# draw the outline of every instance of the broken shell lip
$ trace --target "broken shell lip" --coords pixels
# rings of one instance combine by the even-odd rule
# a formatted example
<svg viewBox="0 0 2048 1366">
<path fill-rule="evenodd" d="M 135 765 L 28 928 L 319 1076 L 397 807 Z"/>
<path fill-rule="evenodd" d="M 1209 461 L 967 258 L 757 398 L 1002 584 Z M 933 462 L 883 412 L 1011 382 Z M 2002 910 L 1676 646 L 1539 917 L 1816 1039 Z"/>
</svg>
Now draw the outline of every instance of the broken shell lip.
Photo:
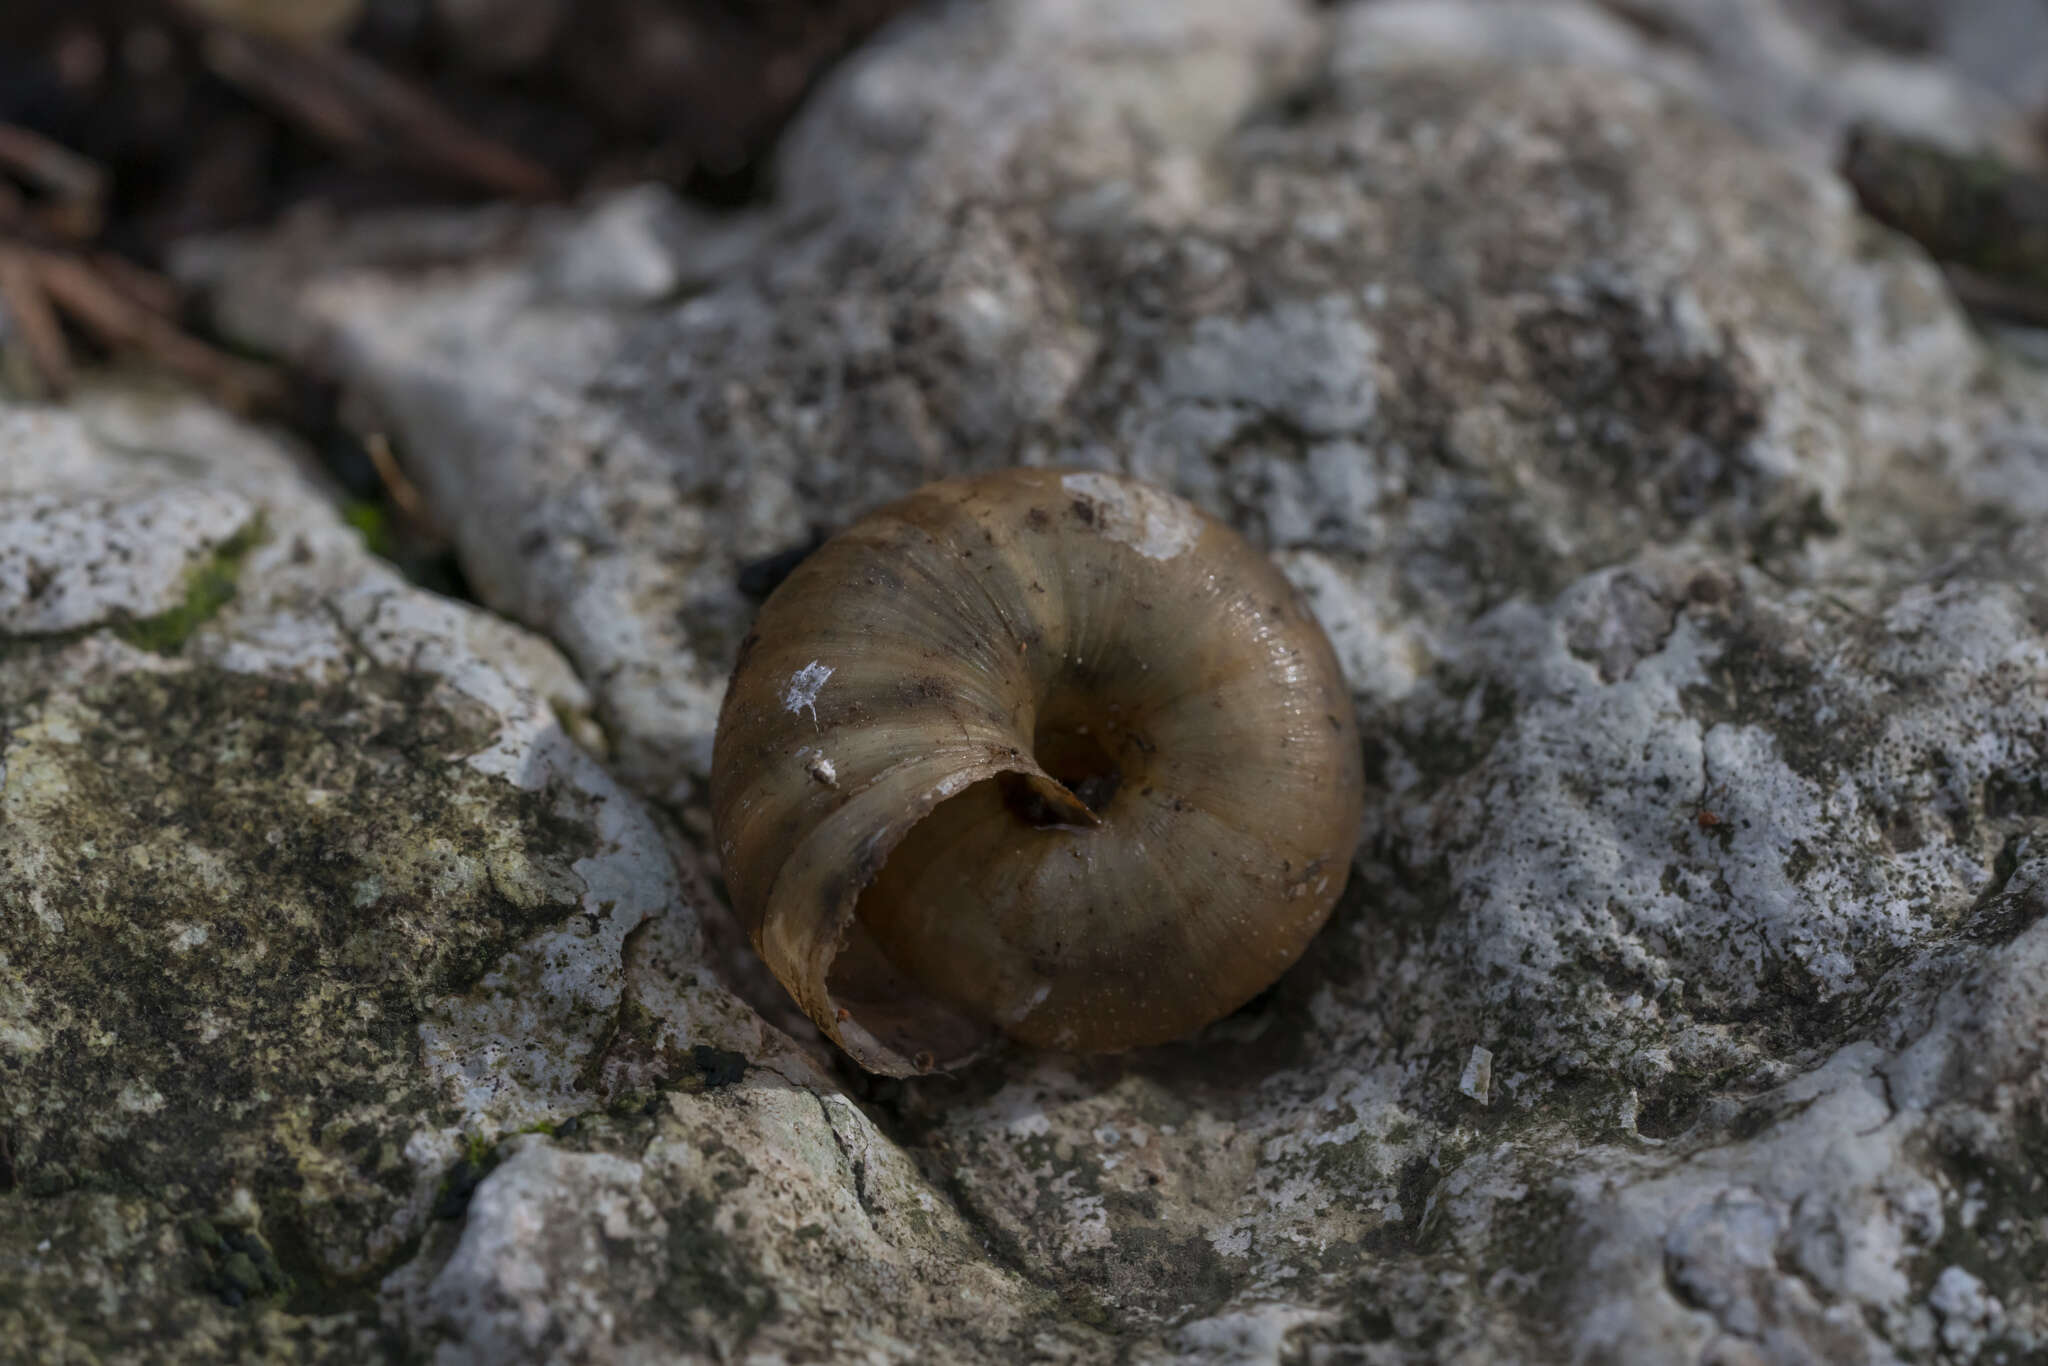
<svg viewBox="0 0 2048 1366">
<path fill-rule="evenodd" d="M 1021 752 L 1009 747 L 985 747 L 983 761 L 950 772 L 906 803 L 903 814 L 866 839 L 862 859 L 863 875 L 840 886 L 825 934 L 803 934 L 815 921 L 778 901 L 803 879 L 791 873 L 802 861 L 796 855 L 785 861 L 768 890 L 763 917 L 750 933 L 755 949 L 781 975 L 785 965 L 817 1000 L 799 1002 L 829 1038 L 868 1071 L 896 1077 L 909 1077 L 961 1067 L 989 1053 L 1003 1038 L 1000 1028 L 968 1016 L 892 969 L 887 973 L 903 1004 L 916 1007 L 915 1023 L 903 1025 L 904 1036 L 928 1042 L 924 1048 L 894 1045 L 884 1035 L 898 1031 L 872 1027 L 880 1003 L 833 992 L 833 968 L 866 933 L 859 920 L 859 903 L 889 857 L 913 829 L 950 798 L 1009 774 L 1021 775 L 1038 789 L 1051 788 L 1095 826 L 1100 820 L 1065 787 Z M 846 795 L 841 811 L 887 779 L 886 768 Z M 878 947 L 869 946 L 862 957 L 869 971 L 877 970 L 873 958 L 887 962 Z M 804 843 L 826 837 L 821 826 Z M 1061 828 L 1080 831 L 1078 823 Z"/>
</svg>

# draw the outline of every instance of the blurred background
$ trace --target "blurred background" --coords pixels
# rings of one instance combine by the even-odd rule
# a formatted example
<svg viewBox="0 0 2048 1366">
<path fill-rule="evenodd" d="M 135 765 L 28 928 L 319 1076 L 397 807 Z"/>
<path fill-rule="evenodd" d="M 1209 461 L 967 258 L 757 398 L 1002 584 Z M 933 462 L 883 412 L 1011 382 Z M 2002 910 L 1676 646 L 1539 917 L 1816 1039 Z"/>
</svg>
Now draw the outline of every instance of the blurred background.
<svg viewBox="0 0 2048 1366">
<path fill-rule="evenodd" d="M 829 69 L 916 0 L 13 0 L 0 10 L 0 393 L 60 396 L 83 369 L 112 363 L 170 371 L 233 407 L 285 422 L 307 437 L 351 499 L 350 513 L 378 548 L 442 589 L 461 590 L 391 453 L 338 419 L 322 380 L 225 345 L 165 270 L 180 241 L 273 223 L 308 205 L 339 213 L 408 206 L 575 200 L 617 186 L 654 181 L 703 206 L 739 206 L 769 195 L 776 135 Z M 1471 41 L 1597 53 L 1617 32 L 1755 136 L 1835 161 L 1872 215 L 1920 240 L 1948 269 L 1959 296 L 1982 316 L 2042 326 L 2048 314 L 2048 0 L 1351 0 L 1405 48 Z M 1520 9 L 1526 23 L 1501 25 L 1499 8 Z M 1493 8 L 1495 23 L 1466 22 L 1480 8 Z"/>
<path fill-rule="evenodd" d="M 258 228 L 308 205 L 342 214 L 395 207 L 570 200 L 617 185 L 655 181 L 706 205 L 740 204 L 763 194 L 762 169 L 779 130 L 823 71 L 910 0 L 12 0 L 0 8 L 0 391 L 19 397 L 60 397 L 84 369 L 111 363 L 168 371 L 230 406 L 298 428 L 345 490 L 350 520 L 418 579 L 460 595 L 462 583 L 387 449 L 335 418 L 333 395 L 318 378 L 233 352 L 165 273 L 177 243 L 232 229 Z"/>
</svg>

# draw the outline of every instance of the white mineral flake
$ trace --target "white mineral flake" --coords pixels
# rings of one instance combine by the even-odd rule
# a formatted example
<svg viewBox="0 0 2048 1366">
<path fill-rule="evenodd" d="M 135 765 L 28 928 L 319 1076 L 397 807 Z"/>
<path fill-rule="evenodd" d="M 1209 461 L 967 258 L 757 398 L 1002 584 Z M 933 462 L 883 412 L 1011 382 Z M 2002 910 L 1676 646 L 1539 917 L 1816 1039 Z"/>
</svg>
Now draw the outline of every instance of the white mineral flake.
<svg viewBox="0 0 2048 1366">
<path fill-rule="evenodd" d="M 46 1043 L 43 1032 L 31 1024 L 0 1019 L 0 1049 L 21 1057 L 41 1051 Z"/>
<path fill-rule="evenodd" d="M 166 1101 L 164 1096 L 152 1086 L 137 1078 L 126 1084 L 116 1096 L 116 1104 L 121 1110 L 140 1115 L 154 1114 L 164 1108 Z"/>
<path fill-rule="evenodd" d="M 1489 1104 L 1493 1057 L 1493 1053 L 1483 1046 L 1473 1045 L 1459 1081 L 1459 1092 L 1483 1105 Z"/>
<path fill-rule="evenodd" d="M 1637 1128 L 1640 1104 L 1637 1090 L 1631 1087 L 1619 1103 L 1618 1123 L 1623 1132 L 1640 1143 L 1651 1146 L 1662 1146 L 1664 1140 L 1642 1135 Z"/>
<path fill-rule="evenodd" d="M 2005 1314 L 2002 1303 L 1987 1291 L 1982 1281 L 1960 1266 L 1950 1265 L 1942 1271 L 1928 1297 L 1928 1304 L 1941 1319 L 1941 1340 L 1950 1351 L 1965 1360 L 1976 1358 L 1988 1336 Z"/>
</svg>

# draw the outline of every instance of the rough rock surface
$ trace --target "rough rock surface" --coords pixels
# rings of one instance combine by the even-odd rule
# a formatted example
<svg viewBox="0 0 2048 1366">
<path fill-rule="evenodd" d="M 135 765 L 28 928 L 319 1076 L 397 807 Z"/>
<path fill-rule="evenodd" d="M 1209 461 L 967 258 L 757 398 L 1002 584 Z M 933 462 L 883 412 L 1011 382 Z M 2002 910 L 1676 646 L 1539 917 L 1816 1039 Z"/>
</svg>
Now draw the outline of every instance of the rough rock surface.
<svg viewBox="0 0 2048 1366">
<path fill-rule="evenodd" d="M 695 910 L 649 817 L 564 730 L 590 732 L 586 692 L 550 646 L 494 618 L 415 590 L 374 559 L 273 441 L 177 395 L 105 395 L 63 411 L 0 405 L 0 1360 L 53 1361 L 328 1357 L 351 1362 L 418 1335 L 375 1314 L 376 1279 L 447 1224 L 508 1132 L 566 1122 L 594 1107 L 644 1106 L 646 1088 L 731 1084 L 749 1066 L 804 1066 L 728 993 L 686 967 L 703 956 Z"/>
<path fill-rule="evenodd" d="M 577 213 L 321 225 L 193 256 L 231 329 L 333 368 L 386 417 L 488 603 L 555 639 L 587 682 L 618 773 L 664 811 L 682 864 L 701 858 L 701 787 L 718 693 L 769 559 L 929 476 L 1029 460 L 1116 466 L 1176 487 L 1268 544 L 1332 631 L 1366 730 L 1371 799 L 1351 890 L 1328 931 L 1272 993 L 1189 1043 L 1105 1060 L 1008 1054 L 959 1076 L 884 1084 L 819 1069 L 710 982 L 714 968 L 781 1020 L 773 995 L 687 932 L 625 943 L 629 994 L 606 1041 L 506 990 L 467 1034 L 432 1023 L 499 941 L 480 931 L 473 958 L 417 953 L 377 1000 L 417 1001 L 426 1061 L 517 1039 L 583 1064 L 529 1064 L 484 1135 L 575 1111 L 576 1126 L 502 1143 L 459 1220 L 423 1221 L 433 1163 L 309 1222 L 335 1271 L 383 1272 L 377 1321 L 391 1338 L 454 1360 L 2024 1361 L 2048 1345 L 2048 377 L 1979 340 L 1911 246 L 1861 220 L 1821 158 L 1763 147 L 1725 121 L 1731 68 L 1658 49 L 1645 5 L 1613 45 L 1550 6 L 1564 40 L 1516 38 L 1527 7 L 1459 5 L 1455 42 L 1394 23 L 1392 3 L 1315 16 L 1277 1 L 1138 6 L 1030 0 L 922 12 L 840 72 L 791 135 L 773 204 L 715 219 L 642 191 Z M 80 571 L 19 630 L 160 612 L 139 587 Z M 208 496 L 57 519 L 65 544 L 148 515 L 218 545 L 242 523 Z M 429 762 L 453 738 L 417 744 L 387 812 L 474 812 Z M 44 1083 L 115 1131 L 141 1126 L 112 1072 Z M 569 894 L 546 859 L 496 913 L 508 943 Z M 180 733 L 160 724 L 113 748 L 128 802 Z M 4 801 L 41 801 L 16 748 L 65 743 L 15 724 Z M 487 847 L 524 841 L 510 799 L 473 818 Z M 223 1163 L 281 1124 L 260 1116 L 222 1136 Z M 393 1136 L 394 1080 L 358 1123 Z M 469 1132 L 458 1083 L 437 1132 Z M 29 1007 L 74 1012 L 80 981 Z M 277 753 L 330 742 L 279 726 Z M 181 668 L 229 655 L 196 635 Z M 65 649 L 115 650 L 112 626 Z"/>
<path fill-rule="evenodd" d="M 1988 144 L 2024 161 L 2039 159 L 2038 112 L 2048 100 L 2048 47 L 2037 39 L 2048 12 L 2036 0 L 1589 0 L 1363 0 L 1351 17 L 1352 46 L 1343 63 L 1353 71 L 1389 56 L 1397 63 L 1486 59 L 1565 61 L 1644 74 L 1688 92 L 1746 132 L 1809 158 L 1832 161 L 1844 126 L 1866 117 L 1965 149 Z"/>
</svg>

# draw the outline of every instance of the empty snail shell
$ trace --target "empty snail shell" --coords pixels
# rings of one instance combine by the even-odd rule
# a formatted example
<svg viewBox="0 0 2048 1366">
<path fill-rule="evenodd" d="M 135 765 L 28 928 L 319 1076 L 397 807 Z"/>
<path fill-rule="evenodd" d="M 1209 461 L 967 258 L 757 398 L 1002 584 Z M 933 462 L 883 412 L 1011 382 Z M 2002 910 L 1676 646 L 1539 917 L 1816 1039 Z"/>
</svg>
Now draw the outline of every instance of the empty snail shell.
<svg viewBox="0 0 2048 1366">
<path fill-rule="evenodd" d="M 742 646 L 717 727 L 711 787 L 715 831 L 728 890 L 759 952 L 813 1021 L 865 1068 L 898 1076 L 964 1062 L 1004 1033 L 1032 1045 L 1103 1052 L 1174 1039 L 1238 1008 L 1298 958 L 1342 891 L 1362 812 L 1361 753 L 1348 694 L 1327 639 L 1287 580 L 1243 538 L 1180 499 L 1133 480 L 1104 473 L 1014 469 L 930 485 L 865 517 L 806 558 L 771 595 Z"/>
</svg>

